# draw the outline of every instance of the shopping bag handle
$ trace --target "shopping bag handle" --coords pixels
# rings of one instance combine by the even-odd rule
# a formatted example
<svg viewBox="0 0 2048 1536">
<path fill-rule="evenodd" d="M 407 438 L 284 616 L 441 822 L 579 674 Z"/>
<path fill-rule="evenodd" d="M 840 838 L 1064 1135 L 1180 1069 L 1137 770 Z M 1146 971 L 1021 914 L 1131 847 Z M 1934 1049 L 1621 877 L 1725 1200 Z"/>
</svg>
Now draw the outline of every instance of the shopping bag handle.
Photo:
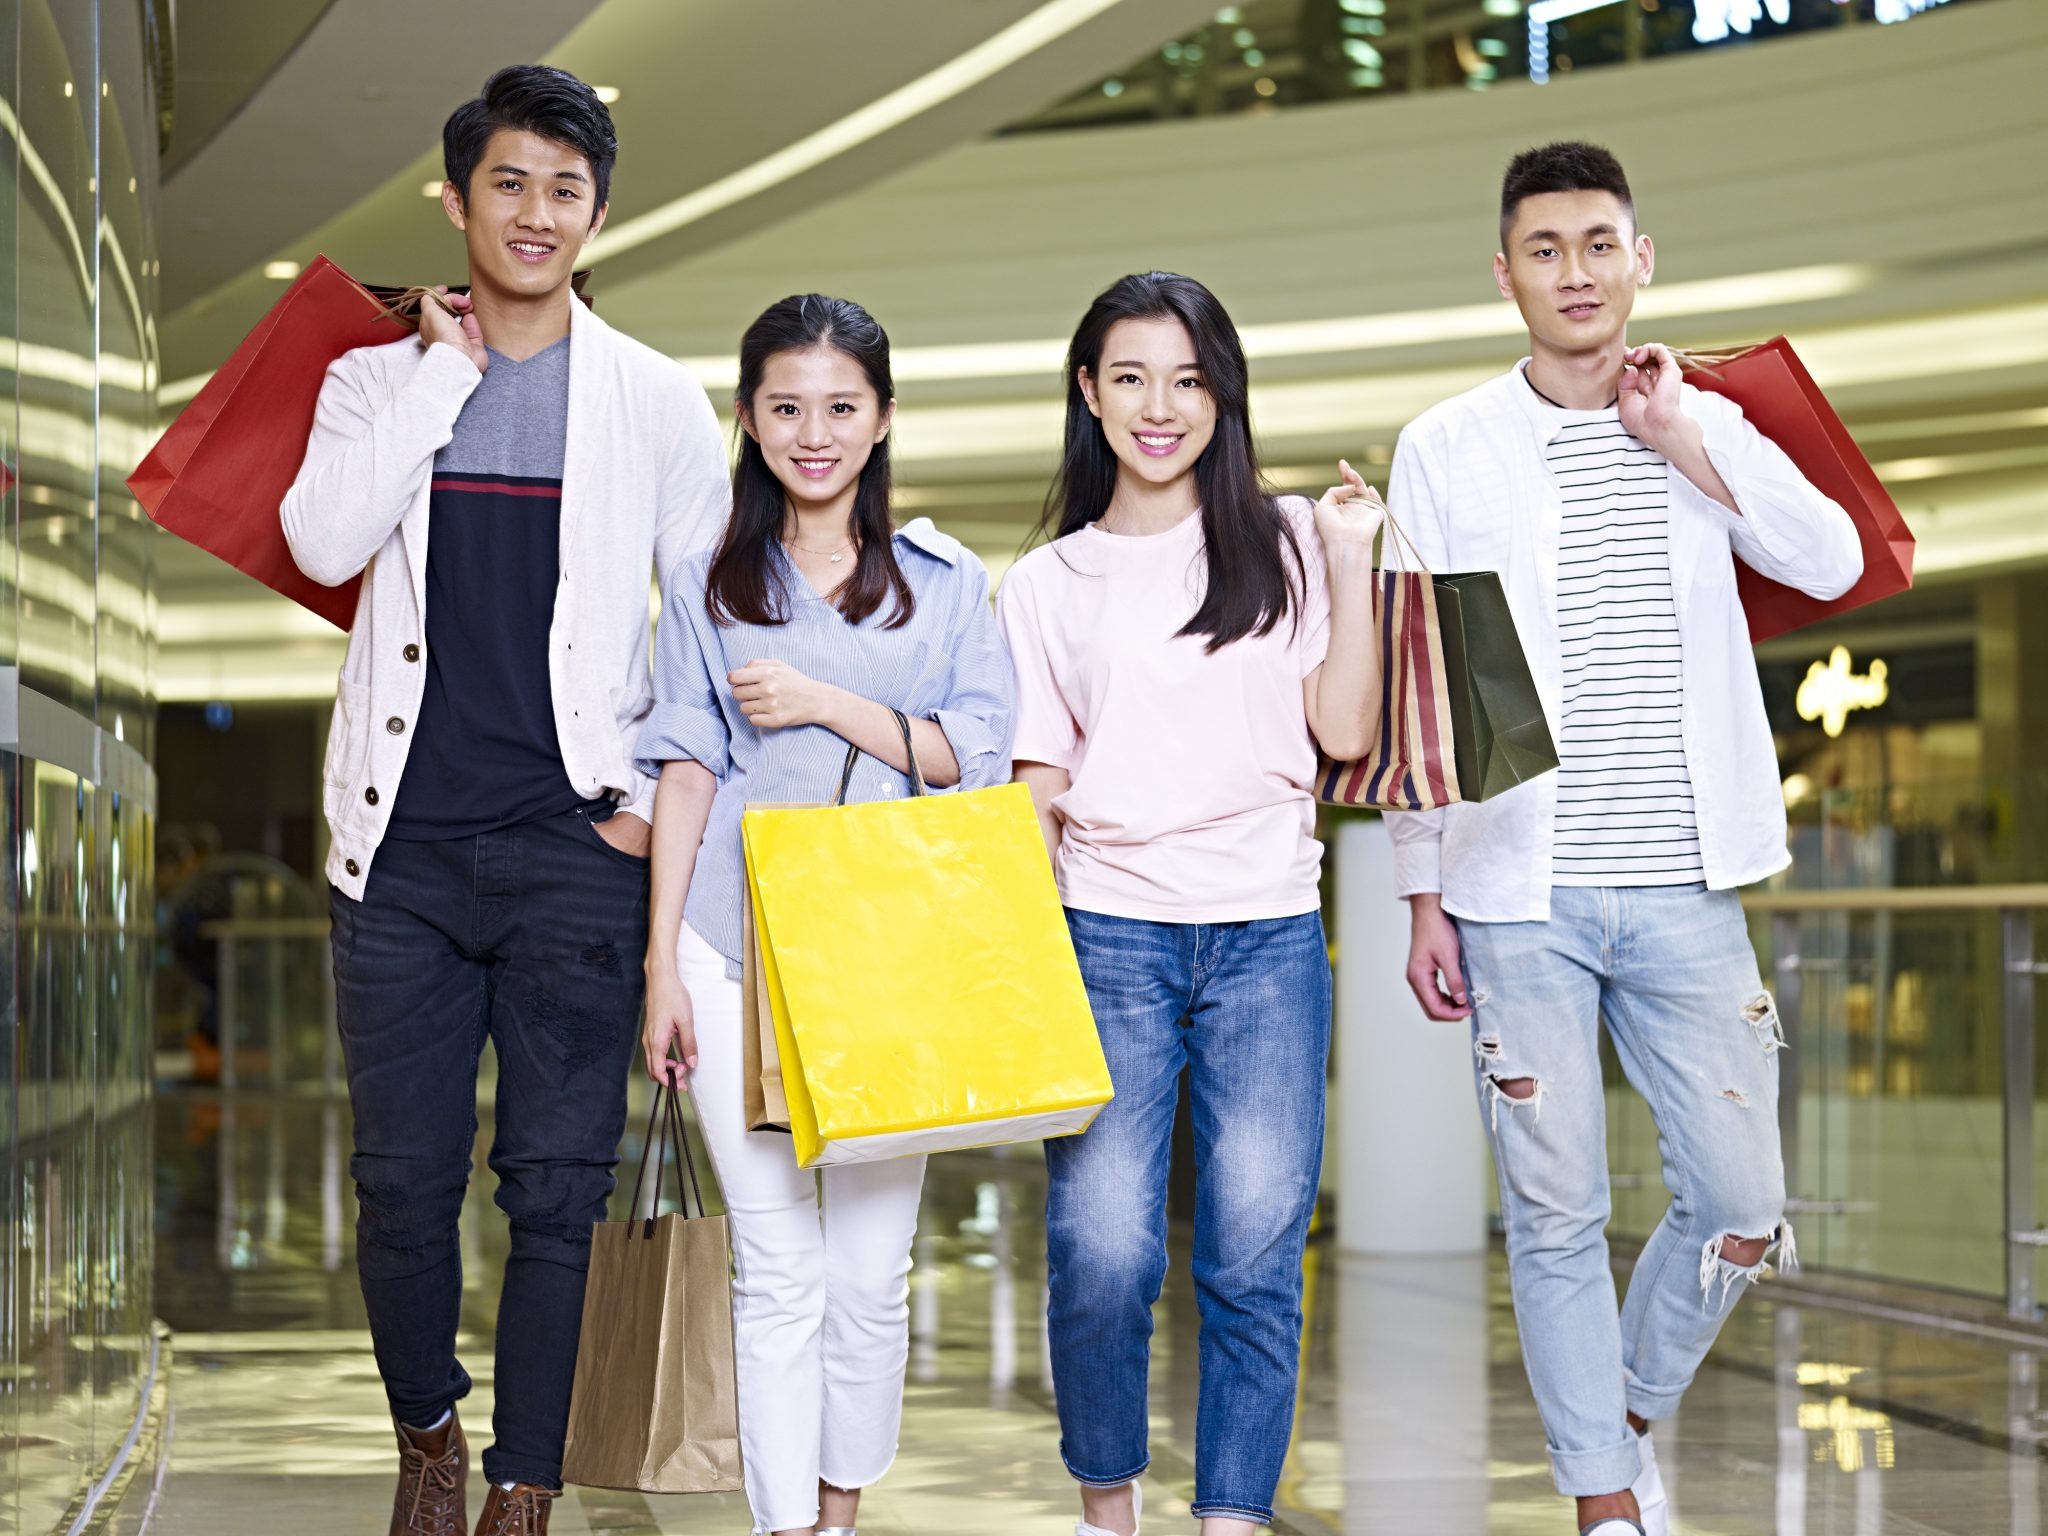
<svg viewBox="0 0 2048 1536">
<path fill-rule="evenodd" d="M 914 796 L 927 795 L 928 788 L 917 759 L 910 723 L 904 711 L 891 708 L 891 713 L 897 725 L 905 746 Z M 844 806 L 860 752 L 858 747 L 849 745 L 836 795 L 831 803 L 835 807 Z"/>
<path fill-rule="evenodd" d="M 671 1144 L 677 1151 L 680 1211 L 687 1219 L 693 1195 L 699 1218 L 706 1210 L 679 1101 L 680 1090 L 661 1084 L 656 1089 L 630 1207 L 634 1215 L 629 1220 L 629 1237 L 632 1223 L 641 1223 L 643 1237 L 652 1238 Z M 640 1201 L 650 1155 L 656 1159 L 656 1170 L 646 1217 L 639 1217 Z"/>
<path fill-rule="evenodd" d="M 1391 568 L 1405 572 L 1410 568 L 1408 562 L 1412 560 L 1414 572 L 1427 574 L 1427 566 L 1419 552 L 1389 510 L 1382 519 L 1388 534 L 1383 553 L 1392 557 Z"/>
<path fill-rule="evenodd" d="M 1716 348 L 1704 349 L 1669 348 L 1682 372 L 1701 372 L 1717 379 L 1721 377 L 1719 366 L 1738 361 L 1768 343 L 1747 343 Z"/>
</svg>

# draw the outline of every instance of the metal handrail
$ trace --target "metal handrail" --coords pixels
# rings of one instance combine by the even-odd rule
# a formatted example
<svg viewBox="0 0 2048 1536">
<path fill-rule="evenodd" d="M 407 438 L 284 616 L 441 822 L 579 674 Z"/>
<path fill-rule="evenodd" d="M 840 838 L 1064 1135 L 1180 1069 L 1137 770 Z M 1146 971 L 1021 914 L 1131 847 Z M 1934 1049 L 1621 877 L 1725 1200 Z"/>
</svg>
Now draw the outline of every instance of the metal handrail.
<svg viewBox="0 0 2048 1536">
<path fill-rule="evenodd" d="M 267 938 L 321 938 L 329 932 L 330 922 L 326 916 L 309 916 L 300 918 L 232 918 L 211 920 L 200 925 L 199 932 L 202 937 L 214 940 L 262 939 Z"/>
<path fill-rule="evenodd" d="M 1848 912 L 1852 911 L 1897 912 L 2024 909 L 2033 910 L 2048 908 L 2048 883 L 1959 886 L 1838 888 L 1814 890 L 1759 890 L 1742 893 L 1744 909 L 1758 913 Z"/>
<path fill-rule="evenodd" d="M 2037 1254 L 2048 1245 L 2048 1230 L 2035 1206 L 2035 984 L 2048 965 L 2035 957 L 2035 913 L 2048 908 L 2048 883 L 1979 886 L 1883 888 L 1750 892 L 1742 898 L 1747 911 L 1770 918 L 1774 990 L 1783 1036 L 1796 1048 L 1780 1055 L 1779 1121 L 1788 1192 L 1798 1193 L 1800 1131 L 1800 1020 L 1805 970 L 1819 967 L 1800 954 L 1800 920 L 1806 915 L 1868 913 L 1882 926 L 1895 914 L 1922 912 L 1996 912 L 2000 915 L 2002 948 L 2004 1234 L 2006 1245 L 2006 1299 L 2008 1315 L 2031 1322 L 2040 1320 L 2036 1281 Z M 1824 1208 L 1833 1202 L 1806 1199 L 1804 1205 Z"/>
</svg>

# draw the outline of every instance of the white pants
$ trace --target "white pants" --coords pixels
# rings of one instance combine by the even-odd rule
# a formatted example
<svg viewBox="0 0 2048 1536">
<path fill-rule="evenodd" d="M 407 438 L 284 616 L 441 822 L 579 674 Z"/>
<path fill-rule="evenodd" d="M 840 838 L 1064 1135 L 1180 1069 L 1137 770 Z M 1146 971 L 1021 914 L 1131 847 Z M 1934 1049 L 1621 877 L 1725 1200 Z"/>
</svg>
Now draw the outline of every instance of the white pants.
<svg viewBox="0 0 2048 1536">
<path fill-rule="evenodd" d="M 788 1134 L 745 1130 L 741 987 L 725 975 L 725 960 L 685 923 L 677 946 L 680 977 L 692 1001 L 700 1061 L 688 1084 L 729 1214 L 735 1258 L 734 1304 L 739 1422 L 746 1489 L 758 1530 L 808 1528 L 819 1518 L 818 1483 L 857 1490 L 877 1482 L 895 1458 L 908 1347 L 908 1278 L 925 1162 L 923 1157 L 830 1167 L 818 1174 L 798 1168 Z"/>
</svg>

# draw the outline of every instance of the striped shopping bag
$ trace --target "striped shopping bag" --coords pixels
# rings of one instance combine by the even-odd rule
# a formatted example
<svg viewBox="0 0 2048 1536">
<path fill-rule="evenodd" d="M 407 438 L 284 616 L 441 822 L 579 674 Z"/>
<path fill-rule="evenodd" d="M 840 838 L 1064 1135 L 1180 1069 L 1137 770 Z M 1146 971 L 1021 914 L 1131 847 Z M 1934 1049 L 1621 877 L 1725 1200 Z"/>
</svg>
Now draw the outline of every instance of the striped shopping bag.
<svg viewBox="0 0 2048 1536">
<path fill-rule="evenodd" d="M 1349 763 L 1324 762 L 1319 797 L 1327 803 L 1395 810 L 1429 810 L 1462 799 L 1455 755 L 1452 703 L 1443 650 L 1441 624 L 1432 577 L 1423 571 L 1382 570 L 1378 573 L 1376 631 L 1381 652 L 1383 685 L 1378 746 L 1372 757 Z"/>
<path fill-rule="evenodd" d="M 1386 550 L 1414 559 L 1415 568 L 1379 571 L 1375 631 L 1381 654 L 1383 690 L 1378 744 L 1370 758 L 1350 763 L 1323 762 L 1317 793 L 1325 803 L 1390 810 L 1429 810 L 1460 801 L 1483 801 L 1558 766 L 1553 738 L 1497 572 L 1436 574 L 1426 571 L 1391 517 Z"/>
</svg>

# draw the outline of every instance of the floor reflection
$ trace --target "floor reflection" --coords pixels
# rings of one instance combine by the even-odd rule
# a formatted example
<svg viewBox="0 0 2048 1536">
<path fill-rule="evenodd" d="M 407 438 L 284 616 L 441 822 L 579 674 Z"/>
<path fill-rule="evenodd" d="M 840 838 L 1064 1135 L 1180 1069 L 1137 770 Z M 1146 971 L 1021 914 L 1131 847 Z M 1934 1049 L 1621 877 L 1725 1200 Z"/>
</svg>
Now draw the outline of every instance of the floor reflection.
<svg viewBox="0 0 2048 1536">
<path fill-rule="evenodd" d="M 172 1533 L 356 1533 L 383 1529 L 393 1455 L 353 1270 L 346 1111 L 316 1098 L 171 1091 L 158 1104 L 160 1312 L 178 1333 L 177 1429 L 158 1529 Z M 1658 1431 L 1679 1528 L 1691 1536 L 2043 1536 L 2041 1355 L 1813 1308 L 1746 1304 L 1736 1315 L 1680 1416 Z M 1466 1260 L 1370 1260 L 1342 1257 L 1322 1241 L 1311 1247 L 1299 1426 L 1279 1496 L 1281 1533 L 1569 1533 L 1570 1509 L 1550 1491 L 1498 1255 Z M 934 1161 L 914 1258 L 910 1379 L 900 1460 L 863 1509 L 863 1534 L 1071 1531 L 1073 1492 L 1058 1463 L 1044 1332 L 1043 1166 L 1032 1148 L 1009 1155 L 956 1155 Z M 1182 1251 L 1159 1311 L 1147 1530 L 1190 1529 L 1196 1319 Z M 556 1510 L 557 1533 L 739 1533 L 748 1527 L 739 1496 L 668 1499 L 577 1489 Z M 488 1422 L 491 1326 L 504 1239 L 486 1174 L 473 1185 L 465 1221 L 464 1358 L 478 1385 L 464 1416 L 479 1429 Z"/>
</svg>

